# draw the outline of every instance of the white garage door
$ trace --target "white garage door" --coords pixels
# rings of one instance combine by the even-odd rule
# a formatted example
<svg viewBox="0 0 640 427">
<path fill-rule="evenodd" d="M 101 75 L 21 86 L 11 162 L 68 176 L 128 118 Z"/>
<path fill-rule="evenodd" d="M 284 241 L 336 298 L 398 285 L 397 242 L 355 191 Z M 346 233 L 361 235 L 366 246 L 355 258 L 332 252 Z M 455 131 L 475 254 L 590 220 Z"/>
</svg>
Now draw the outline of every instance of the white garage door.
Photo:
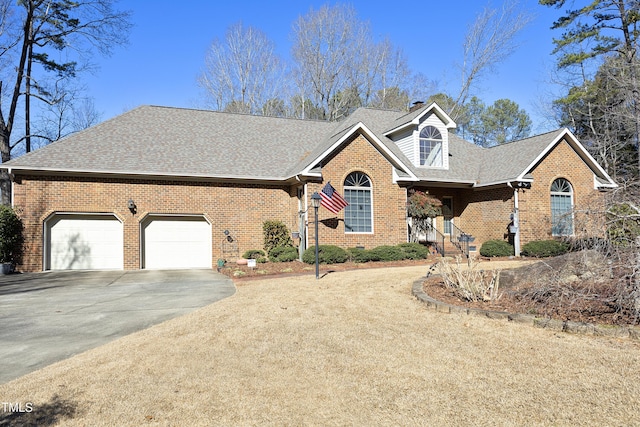
<svg viewBox="0 0 640 427">
<path fill-rule="evenodd" d="M 143 248 L 144 268 L 151 269 L 212 268 L 211 226 L 203 217 L 151 217 L 143 227 Z"/>
<path fill-rule="evenodd" d="M 46 242 L 47 246 L 46 251 L 47 257 L 45 265 L 46 269 L 56 270 L 81 269 L 123 269 L 123 230 L 122 223 L 112 215 L 82 215 L 71 214 L 67 215 L 56 215 L 46 223 L 47 237 Z"/>
</svg>

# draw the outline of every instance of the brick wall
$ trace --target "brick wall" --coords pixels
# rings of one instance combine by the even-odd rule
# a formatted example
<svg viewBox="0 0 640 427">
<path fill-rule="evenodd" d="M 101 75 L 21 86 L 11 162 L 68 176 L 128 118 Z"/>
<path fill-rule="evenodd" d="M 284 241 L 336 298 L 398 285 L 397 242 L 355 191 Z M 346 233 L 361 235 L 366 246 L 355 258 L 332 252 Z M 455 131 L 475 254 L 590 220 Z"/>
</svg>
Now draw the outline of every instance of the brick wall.
<svg viewBox="0 0 640 427">
<path fill-rule="evenodd" d="M 238 244 L 238 251 L 241 256 L 246 249 L 259 249 L 263 247 L 262 223 L 266 220 L 281 220 L 292 230 L 298 230 L 298 200 L 295 195 L 295 189 L 288 186 L 245 185 L 196 182 L 90 178 L 66 178 L 25 176 L 18 177 L 14 185 L 14 204 L 24 221 L 27 246 L 23 264 L 17 268 L 27 271 L 41 271 L 43 267 L 43 221 L 54 212 L 75 212 L 82 213 L 97 212 L 114 214 L 123 221 L 124 235 L 124 269 L 139 269 L 141 265 L 140 254 L 140 222 L 149 214 L 176 214 L 203 215 L 212 225 L 212 267 L 222 255 L 222 245 L 225 240 L 224 230 L 228 230 Z M 127 202 L 131 198 L 137 206 L 137 214 L 132 214 L 127 207 Z"/>
<path fill-rule="evenodd" d="M 43 223 L 52 213 L 112 213 L 124 223 L 124 269 L 140 269 L 140 222 L 150 214 L 203 215 L 212 225 L 212 265 L 223 256 L 224 230 L 228 230 L 236 241 L 239 255 L 249 249 L 261 249 L 263 245 L 262 223 L 267 220 L 281 220 L 293 231 L 298 231 L 298 202 L 295 186 L 195 182 L 101 178 L 79 178 L 18 176 L 14 185 L 14 204 L 25 224 L 26 250 L 23 265 L 17 267 L 27 272 L 43 270 Z M 352 171 L 364 172 L 372 181 L 373 233 L 344 233 L 344 210 L 335 215 L 323 208 L 319 208 L 320 244 L 333 244 L 343 247 L 363 246 L 369 248 L 386 244 L 397 244 L 407 241 L 406 208 L 406 189 L 392 182 L 392 166 L 376 148 L 362 135 L 356 135 L 323 163 L 323 183 L 308 183 L 307 198 L 329 181 L 344 196 L 344 180 Z M 593 189 L 593 174 L 566 142 L 562 142 L 533 170 L 534 184 L 530 190 L 520 191 L 521 243 L 551 237 L 549 188 L 554 179 L 562 177 L 570 181 L 574 190 L 574 202 L 578 210 L 603 206 L 603 195 Z M 474 235 L 478 247 L 486 240 L 503 238 L 513 206 L 513 190 L 507 187 L 486 190 L 427 188 L 430 193 L 440 198 L 453 196 L 454 223 L 464 231 Z M 574 221 L 580 233 L 601 234 L 602 228 L 592 214 L 579 213 Z M 314 244 L 313 209 L 308 214 L 310 247 Z M 137 204 L 137 212 L 133 215 L 126 206 L 130 198 Z"/>
<path fill-rule="evenodd" d="M 330 244 L 346 247 L 363 246 L 368 249 L 381 245 L 394 245 L 407 241 L 406 203 L 406 190 L 392 182 L 392 166 L 372 144 L 363 135 L 358 135 L 345 143 L 345 146 L 335 152 L 333 156 L 325 161 L 322 169 L 323 183 L 308 183 L 308 198 L 315 192 L 319 192 L 329 180 L 340 194 L 344 196 L 344 180 L 351 173 L 357 171 L 365 173 L 371 181 L 372 189 L 373 219 L 373 233 L 345 233 L 344 224 L 344 209 L 336 215 L 321 206 L 319 210 L 319 220 L 324 222 L 319 225 L 319 244 Z M 309 246 L 314 245 L 313 209 L 309 210 Z"/>
<path fill-rule="evenodd" d="M 576 235 L 602 235 L 602 230 L 597 211 L 604 205 L 604 195 L 594 188 L 593 173 L 567 142 L 561 141 L 532 171 L 534 182 L 531 189 L 520 191 L 520 225 L 522 235 L 521 239 L 522 245 L 532 240 L 552 239 L 551 222 L 550 189 L 554 180 L 558 178 L 565 178 L 571 183 L 573 190 L 573 201 L 576 213 L 574 220 Z"/>
<path fill-rule="evenodd" d="M 505 186 L 495 188 L 478 190 L 430 187 L 417 188 L 430 194 L 442 200 L 446 197 L 452 197 L 454 224 L 462 231 L 475 237 L 473 244 L 479 248 L 484 241 L 495 239 L 503 239 L 509 223 L 510 214 L 513 210 L 512 189 Z M 443 233 L 443 218 L 439 216 L 436 220 L 437 229 Z"/>
<path fill-rule="evenodd" d="M 521 246 L 532 240 L 552 239 L 551 226 L 550 187 L 553 181 L 558 178 L 566 178 L 573 185 L 575 211 L 574 218 L 575 232 L 577 236 L 599 236 L 603 234 L 602 209 L 604 202 L 604 195 L 594 188 L 592 171 L 567 143 L 563 141 L 549 153 L 532 171 L 534 182 L 531 189 L 519 191 Z M 486 189 L 459 189 L 428 187 L 422 188 L 441 200 L 445 197 L 453 197 L 454 224 L 465 232 L 473 235 L 476 239 L 474 243 L 478 248 L 487 240 L 496 239 L 505 239 L 510 216 L 514 208 L 513 189 L 505 186 Z M 438 229 L 442 232 L 442 218 L 437 218 Z"/>
</svg>

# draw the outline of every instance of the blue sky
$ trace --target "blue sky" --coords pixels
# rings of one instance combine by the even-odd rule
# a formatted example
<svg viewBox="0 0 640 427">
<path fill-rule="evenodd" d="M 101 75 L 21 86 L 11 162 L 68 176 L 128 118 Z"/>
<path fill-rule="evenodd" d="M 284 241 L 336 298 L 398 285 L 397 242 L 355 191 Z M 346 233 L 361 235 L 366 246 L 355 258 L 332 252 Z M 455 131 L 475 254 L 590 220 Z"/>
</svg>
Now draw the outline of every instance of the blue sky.
<svg viewBox="0 0 640 427">
<path fill-rule="evenodd" d="M 199 107 L 202 98 L 197 78 L 203 67 L 205 54 L 213 39 L 222 39 L 228 26 L 238 22 L 259 28 L 274 41 L 281 56 L 288 57 L 292 24 L 299 16 L 328 2 L 324 1 L 256 1 L 156 0 L 152 1 L 126 0 L 119 2 L 119 8 L 132 11 L 133 28 L 127 46 L 117 48 L 110 58 L 95 58 L 99 68 L 93 75 L 84 77 L 88 90 L 104 120 L 141 105 L 159 105 L 179 107 Z M 361 20 L 369 21 L 375 36 L 387 37 L 406 54 L 411 69 L 438 83 L 438 90 L 456 92 L 460 78 L 455 65 L 461 61 L 463 40 L 467 28 L 487 3 L 480 0 L 452 0 L 445 2 L 430 0 L 422 2 L 398 0 L 391 2 L 357 0 L 349 2 L 356 9 Z M 537 0 L 521 0 L 521 6 L 534 14 L 534 19 L 518 38 L 520 46 L 516 52 L 483 80 L 475 94 L 488 104 L 500 98 L 512 99 L 528 112 L 534 121 L 534 134 L 554 128 L 555 124 L 545 122 L 538 107 L 550 89 L 548 72 L 554 67 L 552 38 L 560 35 L 549 27 L 559 15 L 558 10 L 538 5 Z"/>
</svg>

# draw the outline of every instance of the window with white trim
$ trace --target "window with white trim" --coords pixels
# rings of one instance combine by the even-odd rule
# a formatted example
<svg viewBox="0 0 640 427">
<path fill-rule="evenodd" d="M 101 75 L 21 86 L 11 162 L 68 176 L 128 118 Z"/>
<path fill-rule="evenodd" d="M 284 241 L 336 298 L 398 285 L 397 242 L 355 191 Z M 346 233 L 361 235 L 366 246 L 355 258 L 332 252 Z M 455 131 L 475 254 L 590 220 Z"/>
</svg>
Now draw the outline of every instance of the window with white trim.
<svg viewBox="0 0 640 427">
<path fill-rule="evenodd" d="M 371 181 L 367 175 L 361 172 L 353 172 L 347 176 L 344 182 L 344 198 L 349 204 L 345 209 L 344 219 L 345 229 L 345 233 L 372 233 L 372 212 Z"/>
<path fill-rule="evenodd" d="M 443 139 L 439 130 L 433 126 L 426 126 L 420 131 L 419 140 L 419 152 L 420 166 L 435 167 L 443 167 Z"/>
<path fill-rule="evenodd" d="M 554 180 L 551 186 L 551 210 L 552 236 L 568 236 L 573 235 L 574 230 L 573 221 L 573 190 L 569 181 L 563 178 L 559 178 Z"/>
</svg>

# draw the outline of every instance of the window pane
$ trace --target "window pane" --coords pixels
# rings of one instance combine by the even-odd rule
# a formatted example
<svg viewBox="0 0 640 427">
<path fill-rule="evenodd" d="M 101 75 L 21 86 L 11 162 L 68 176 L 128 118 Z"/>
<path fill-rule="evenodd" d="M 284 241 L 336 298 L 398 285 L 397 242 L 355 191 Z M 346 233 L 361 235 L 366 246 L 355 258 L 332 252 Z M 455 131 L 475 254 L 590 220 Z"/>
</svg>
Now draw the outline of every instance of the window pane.
<svg viewBox="0 0 640 427">
<path fill-rule="evenodd" d="M 571 184 L 565 178 L 558 178 L 551 184 L 551 211 L 552 235 L 557 236 L 565 236 L 573 234 L 573 215 L 572 211 L 573 201 Z"/>
<path fill-rule="evenodd" d="M 345 198 L 349 204 L 345 209 L 345 232 L 372 232 L 372 218 L 371 195 L 369 189 L 345 189 Z"/>
<path fill-rule="evenodd" d="M 437 141 L 421 139 L 420 142 L 420 163 L 422 166 L 441 167 L 442 165 L 442 141 Z"/>
<path fill-rule="evenodd" d="M 552 194 L 551 197 L 552 235 L 560 236 L 573 234 L 573 224 L 571 204 L 571 195 L 562 195 Z"/>
</svg>

